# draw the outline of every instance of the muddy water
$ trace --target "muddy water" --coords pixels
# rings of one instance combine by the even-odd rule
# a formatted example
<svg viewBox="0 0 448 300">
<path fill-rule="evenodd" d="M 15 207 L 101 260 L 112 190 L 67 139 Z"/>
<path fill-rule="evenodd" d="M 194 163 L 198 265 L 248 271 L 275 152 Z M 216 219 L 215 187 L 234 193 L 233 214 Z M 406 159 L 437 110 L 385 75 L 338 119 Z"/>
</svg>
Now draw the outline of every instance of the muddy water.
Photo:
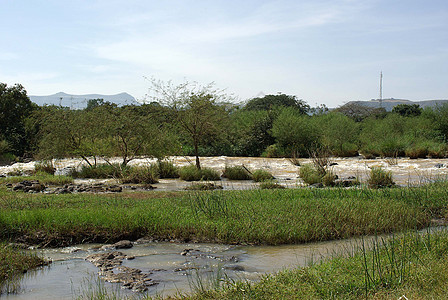
<svg viewBox="0 0 448 300">
<path fill-rule="evenodd" d="M 358 157 L 354 158 L 334 158 L 333 161 L 336 165 L 331 168 L 341 178 L 352 176 L 358 177 L 362 181 L 366 180 L 371 167 L 381 167 L 392 172 L 395 182 L 400 185 L 414 185 L 428 182 L 438 178 L 448 178 L 448 159 L 410 159 L 406 158 L 392 159 L 364 159 Z M 252 170 L 259 169 L 264 169 L 272 173 L 279 182 L 288 187 L 296 187 L 302 185 L 302 182 L 298 176 L 299 167 L 294 165 L 286 158 L 270 158 L 232 157 L 220 156 L 218 157 L 202 157 L 201 162 L 202 166 L 212 168 L 220 172 L 227 166 L 243 165 Z M 191 184 L 180 180 L 172 179 L 162 179 L 159 184 L 154 185 L 160 190 L 180 190 Z M 224 189 L 249 189 L 257 187 L 257 184 L 251 181 L 236 181 L 222 180 L 215 183 L 222 185 Z M 34 169 L 35 162 L 28 163 L 17 163 L 11 166 L 0 167 L 0 174 L 6 174 L 9 172 L 19 170 L 26 172 Z M 79 168 L 84 162 L 78 159 L 63 159 L 54 161 L 54 165 L 58 169 L 66 167 L 72 167 Z M 194 162 L 194 157 L 175 156 L 169 158 L 175 165 L 184 166 Z M 150 159 L 136 159 L 130 162 L 130 165 L 147 165 L 155 161 Z M 300 164 L 310 163 L 310 159 L 300 159 Z M 121 159 L 115 158 L 110 161 L 119 163 Z M 87 180 L 77 180 L 84 183 Z M 114 180 L 107 180 L 110 182 Z"/>
<path fill-rule="evenodd" d="M 213 244 L 193 244 L 159 243 L 154 242 L 136 245 L 132 248 L 119 250 L 125 254 L 135 256 L 134 260 L 124 261 L 122 265 L 140 269 L 144 272 L 151 272 L 150 278 L 158 284 L 149 288 L 148 294 L 168 296 L 178 293 L 189 293 L 198 283 L 198 278 L 207 286 L 219 275 L 234 279 L 258 280 L 262 274 L 305 265 L 339 253 L 344 254 L 360 247 L 361 239 L 349 239 L 345 240 L 297 245 L 269 246 L 237 246 Z M 92 248 L 98 245 L 81 245 L 67 248 L 40 250 L 41 255 L 54 261 L 50 266 L 37 271 L 29 272 L 22 281 L 19 293 L 3 296 L 7 299 L 72 299 L 84 293 L 89 287 L 96 286 L 96 273 L 98 269 L 84 259 L 89 255 L 96 252 Z M 127 290 L 121 290 L 117 284 L 102 283 L 109 290 L 123 296 L 135 294 Z M 185 249 L 191 249 L 194 254 L 196 249 L 200 255 L 184 256 L 180 254 Z M 367 244 L 374 238 L 365 238 Z"/>
</svg>

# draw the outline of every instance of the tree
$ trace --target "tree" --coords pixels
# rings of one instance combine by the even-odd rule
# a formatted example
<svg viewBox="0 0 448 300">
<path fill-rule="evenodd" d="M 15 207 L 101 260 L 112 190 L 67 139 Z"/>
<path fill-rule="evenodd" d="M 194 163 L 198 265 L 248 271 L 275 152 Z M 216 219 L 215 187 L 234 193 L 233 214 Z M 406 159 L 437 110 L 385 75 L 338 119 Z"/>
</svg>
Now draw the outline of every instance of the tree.
<svg viewBox="0 0 448 300">
<path fill-rule="evenodd" d="M 305 115 L 301 115 L 296 113 L 295 109 L 285 108 L 274 122 L 272 129 L 272 136 L 276 138 L 277 144 L 286 151 L 285 154 L 293 154 L 303 156 L 307 156 L 309 152 L 319 145 L 320 141 L 319 130 L 312 121 L 312 117 Z"/>
<path fill-rule="evenodd" d="M 26 138 L 25 128 L 24 126 L 25 120 L 31 113 L 34 107 L 27 95 L 27 93 L 23 86 L 19 84 L 9 87 L 4 83 L 0 83 L 0 140 L 4 139 L 10 147 L 14 154 L 18 155 L 22 155 L 27 148 L 28 148 Z"/>
<path fill-rule="evenodd" d="M 228 116 L 227 106 L 221 103 L 229 102 L 229 97 L 220 90 L 215 89 L 213 83 L 203 86 L 193 83 L 186 82 L 179 85 L 173 85 L 171 81 L 166 82 L 150 79 L 150 90 L 155 94 L 154 98 L 166 105 L 171 109 L 172 117 L 175 122 L 192 143 L 193 151 L 196 161 L 196 166 L 199 170 L 201 167 L 199 156 L 199 147 L 211 139 L 214 139 L 226 128 L 220 124 L 225 123 Z"/>
<path fill-rule="evenodd" d="M 385 108 L 377 108 L 366 106 L 356 102 L 349 102 L 337 108 L 336 111 L 341 113 L 351 118 L 357 122 L 360 122 L 365 119 L 369 117 L 379 118 L 383 117 L 387 114 Z"/>
<path fill-rule="evenodd" d="M 310 107 L 305 101 L 299 99 L 295 96 L 283 94 L 276 95 L 266 95 L 261 98 L 253 98 L 243 107 L 247 110 L 270 110 L 277 106 L 285 107 L 289 107 L 297 109 L 301 114 L 305 114 L 309 111 Z"/>
<path fill-rule="evenodd" d="M 415 117 L 421 115 L 422 111 L 422 108 L 417 104 L 399 104 L 395 106 L 394 106 L 392 110 L 392 113 L 396 113 L 402 116 L 409 117 Z"/>
</svg>

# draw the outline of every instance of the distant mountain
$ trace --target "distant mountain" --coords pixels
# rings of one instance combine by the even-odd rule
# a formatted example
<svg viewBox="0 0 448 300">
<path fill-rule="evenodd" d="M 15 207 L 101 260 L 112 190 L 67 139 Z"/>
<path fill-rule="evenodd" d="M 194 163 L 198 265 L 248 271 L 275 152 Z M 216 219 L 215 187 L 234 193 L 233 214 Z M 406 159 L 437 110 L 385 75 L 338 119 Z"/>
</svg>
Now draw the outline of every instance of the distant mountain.
<svg viewBox="0 0 448 300">
<path fill-rule="evenodd" d="M 373 99 L 369 101 L 351 101 L 346 104 L 357 104 L 369 107 L 376 108 L 380 108 L 381 106 L 387 110 L 385 111 L 392 111 L 393 107 L 394 107 L 399 104 L 416 104 L 421 105 L 419 106 L 423 108 L 428 107 L 433 107 L 437 105 L 441 105 L 444 103 L 448 103 L 448 100 L 430 100 L 416 101 L 412 101 L 404 99 L 399 99 L 390 98 L 386 99 L 383 99 L 381 105 L 379 99 Z"/>
<path fill-rule="evenodd" d="M 89 94 L 83 95 L 75 95 L 69 94 L 62 92 L 60 92 L 55 94 L 46 96 L 29 96 L 31 101 L 41 106 L 46 105 L 60 105 L 74 109 L 81 109 L 86 107 L 88 100 L 93 99 L 102 99 L 109 102 L 117 104 L 118 106 L 127 105 L 133 105 L 131 104 L 139 105 L 140 103 L 136 101 L 134 97 L 127 93 L 122 93 L 114 95 Z"/>
</svg>

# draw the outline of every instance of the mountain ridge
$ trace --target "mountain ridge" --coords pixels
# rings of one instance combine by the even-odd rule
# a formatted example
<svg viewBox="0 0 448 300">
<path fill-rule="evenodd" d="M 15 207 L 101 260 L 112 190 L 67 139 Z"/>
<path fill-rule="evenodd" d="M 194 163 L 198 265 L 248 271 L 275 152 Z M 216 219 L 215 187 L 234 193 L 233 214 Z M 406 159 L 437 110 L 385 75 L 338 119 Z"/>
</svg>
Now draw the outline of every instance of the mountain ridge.
<svg viewBox="0 0 448 300">
<path fill-rule="evenodd" d="M 33 95 L 29 96 L 30 100 L 35 103 L 41 106 L 46 105 L 60 105 L 72 108 L 79 109 L 86 108 L 88 100 L 93 99 L 102 99 L 109 102 L 116 104 L 119 106 L 125 105 L 140 104 L 133 96 L 125 92 L 110 95 L 100 94 L 81 94 L 83 95 L 70 94 L 63 92 L 59 92 L 51 95 L 37 96 Z"/>
</svg>

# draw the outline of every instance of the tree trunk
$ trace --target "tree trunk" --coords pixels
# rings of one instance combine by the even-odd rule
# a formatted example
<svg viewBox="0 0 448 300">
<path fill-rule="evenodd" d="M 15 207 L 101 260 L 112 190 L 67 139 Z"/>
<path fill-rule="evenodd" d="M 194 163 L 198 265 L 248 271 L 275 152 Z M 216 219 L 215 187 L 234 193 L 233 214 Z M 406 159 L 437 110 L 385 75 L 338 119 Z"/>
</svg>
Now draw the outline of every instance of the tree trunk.
<svg viewBox="0 0 448 300">
<path fill-rule="evenodd" d="M 194 142 L 194 148 L 196 160 L 196 167 L 199 169 L 201 169 L 200 161 L 198 153 L 198 146 L 197 142 Z"/>
</svg>

